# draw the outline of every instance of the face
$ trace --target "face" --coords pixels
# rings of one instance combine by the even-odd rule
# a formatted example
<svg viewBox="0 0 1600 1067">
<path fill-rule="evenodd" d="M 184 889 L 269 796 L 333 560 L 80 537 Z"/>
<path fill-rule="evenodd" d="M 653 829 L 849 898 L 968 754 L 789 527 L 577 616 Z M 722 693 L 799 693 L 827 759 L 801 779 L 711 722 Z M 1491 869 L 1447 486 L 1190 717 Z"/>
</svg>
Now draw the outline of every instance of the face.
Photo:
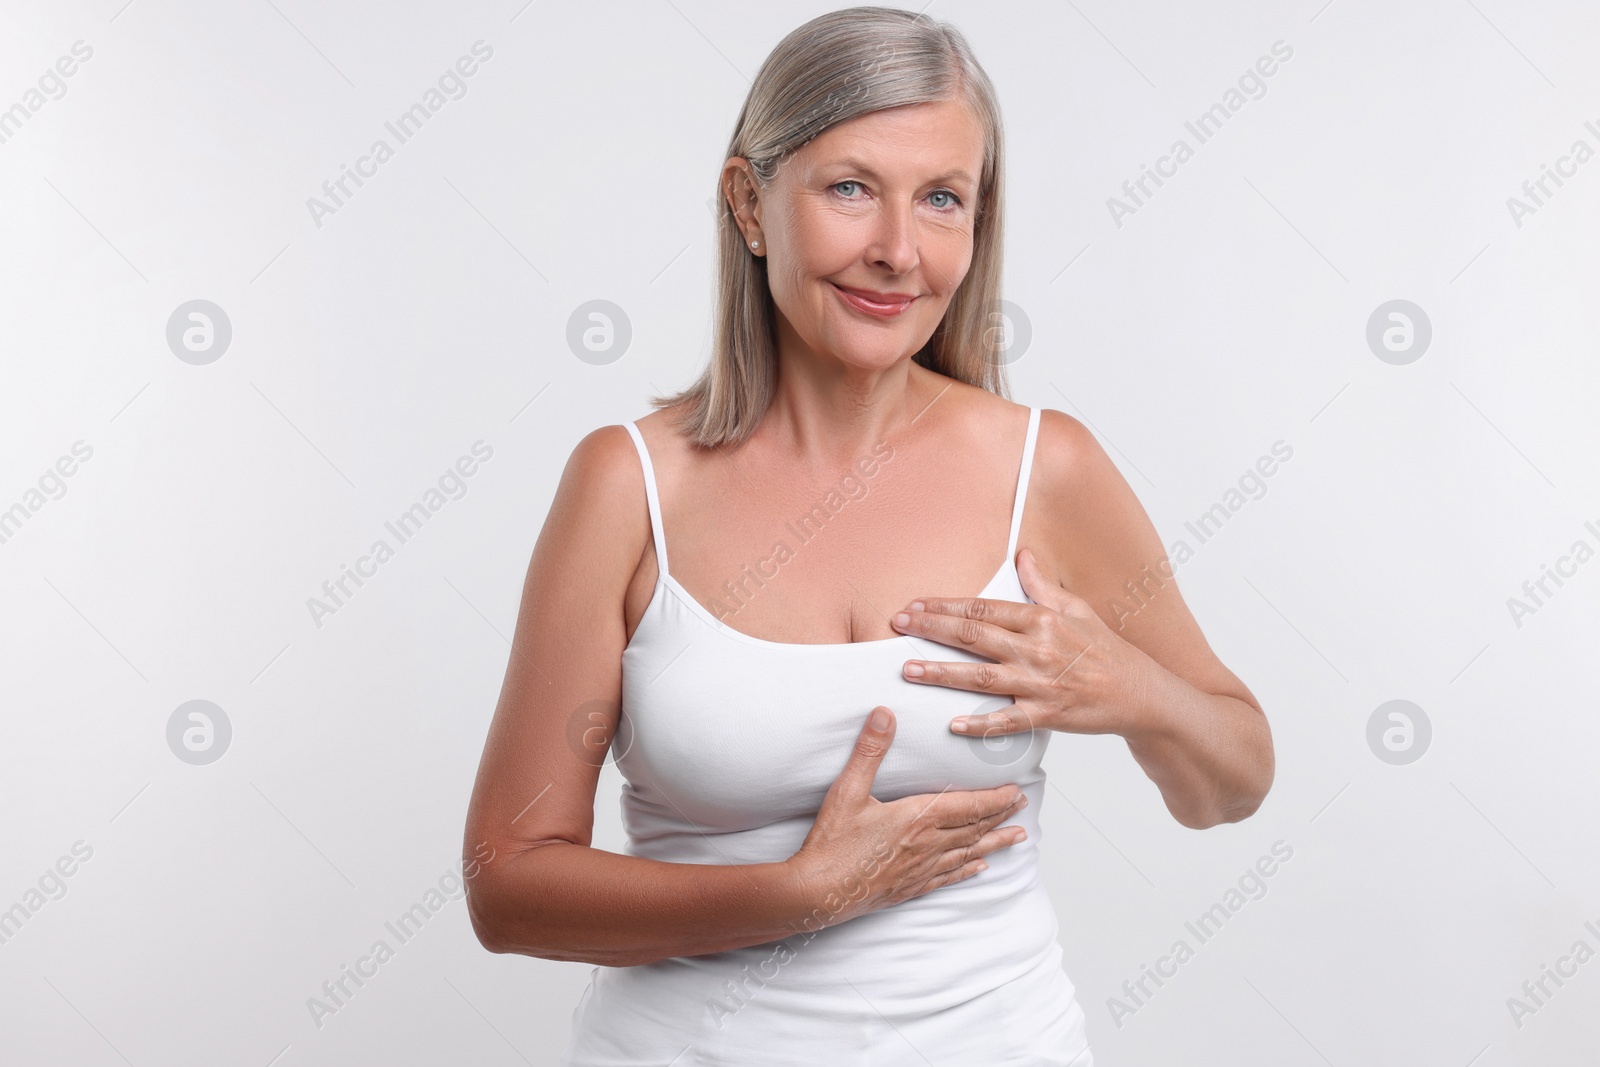
<svg viewBox="0 0 1600 1067">
<path fill-rule="evenodd" d="M 970 266 L 983 152 L 983 126 L 964 103 L 943 100 L 870 113 L 831 128 L 787 159 L 767 187 L 755 187 L 744 159 L 730 160 L 723 176 L 747 243 L 761 241 L 751 253 L 766 256 L 768 281 L 777 312 L 780 348 L 801 350 L 865 369 L 882 369 L 915 354 L 932 335 Z"/>
</svg>

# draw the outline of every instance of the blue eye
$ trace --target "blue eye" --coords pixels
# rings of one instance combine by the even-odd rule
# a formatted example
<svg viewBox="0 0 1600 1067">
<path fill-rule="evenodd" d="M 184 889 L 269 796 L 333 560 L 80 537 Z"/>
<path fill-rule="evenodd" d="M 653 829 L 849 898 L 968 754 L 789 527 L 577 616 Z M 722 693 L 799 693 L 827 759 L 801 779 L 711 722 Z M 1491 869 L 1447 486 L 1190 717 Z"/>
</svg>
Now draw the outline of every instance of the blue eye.
<svg viewBox="0 0 1600 1067">
<path fill-rule="evenodd" d="M 947 189 L 939 189 L 928 195 L 931 197 L 949 197 L 949 203 L 932 205 L 938 210 L 943 211 L 951 211 L 961 206 L 962 202 L 956 194 Z M 848 200 L 857 199 L 842 191 L 846 186 L 855 187 L 860 187 L 862 183 L 853 179 L 845 179 L 830 187 Z"/>
</svg>

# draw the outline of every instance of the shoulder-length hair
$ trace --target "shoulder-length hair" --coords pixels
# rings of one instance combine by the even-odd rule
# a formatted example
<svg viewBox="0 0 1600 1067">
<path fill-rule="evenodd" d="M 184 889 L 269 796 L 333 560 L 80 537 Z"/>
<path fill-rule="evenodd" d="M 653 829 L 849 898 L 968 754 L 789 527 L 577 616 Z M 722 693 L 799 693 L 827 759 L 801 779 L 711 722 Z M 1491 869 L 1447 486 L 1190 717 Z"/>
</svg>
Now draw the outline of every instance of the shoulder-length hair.
<svg viewBox="0 0 1600 1067">
<path fill-rule="evenodd" d="M 771 182 L 785 158 L 830 128 L 867 113 L 907 105 L 957 99 L 967 102 L 985 130 L 985 150 L 979 185 L 971 265 L 929 341 L 913 356 L 918 365 L 1007 397 L 998 320 L 1001 304 L 1003 198 L 1002 194 L 1003 130 L 995 91 L 963 35 L 951 25 L 898 9 L 868 6 L 832 11 L 809 21 L 786 36 L 765 60 L 751 87 L 724 156 L 748 159 L 760 185 Z M 710 359 L 696 382 L 676 394 L 649 398 L 656 409 L 688 402 L 678 427 L 696 445 L 711 447 L 742 441 L 753 432 L 768 407 L 777 378 L 775 311 L 766 276 L 766 259 L 751 254 L 736 223 L 719 175 L 714 339 Z"/>
</svg>

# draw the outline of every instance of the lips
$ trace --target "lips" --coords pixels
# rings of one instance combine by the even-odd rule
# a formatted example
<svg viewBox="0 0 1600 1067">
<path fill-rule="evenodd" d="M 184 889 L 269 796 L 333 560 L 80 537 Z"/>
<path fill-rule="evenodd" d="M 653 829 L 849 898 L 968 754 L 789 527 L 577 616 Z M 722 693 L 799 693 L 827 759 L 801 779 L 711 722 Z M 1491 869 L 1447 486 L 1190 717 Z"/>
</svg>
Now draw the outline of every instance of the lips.
<svg viewBox="0 0 1600 1067">
<path fill-rule="evenodd" d="M 832 283 L 839 292 L 845 303 L 865 313 L 879 317 L 891 317 L 905 311 L 916 299 L 916 294 L 889 293 L 843 286 Z"/>
</svg>

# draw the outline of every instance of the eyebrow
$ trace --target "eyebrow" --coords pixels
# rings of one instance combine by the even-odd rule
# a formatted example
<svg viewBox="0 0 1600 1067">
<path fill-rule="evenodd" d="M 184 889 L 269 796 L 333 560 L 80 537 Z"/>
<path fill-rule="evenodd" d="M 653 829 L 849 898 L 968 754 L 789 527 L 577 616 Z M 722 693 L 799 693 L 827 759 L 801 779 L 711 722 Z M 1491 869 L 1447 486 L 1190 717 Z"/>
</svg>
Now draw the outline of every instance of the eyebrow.
<svg viewBox="0 0 1600 1067">
<path fill-rule="evenodd" d="M 844 167 L 864 174 L 875 179 L 882 177 L 876 171 L 867 164 L 859 160 L 849 158 L 835 161 L 831 165 Z M 978 184 L 963 168 L 956 168 L 935 176 L 929 180 L 933 182 L 944 182 L 954 179 L 959 179 L 971 185 Z"/>
</svg>

